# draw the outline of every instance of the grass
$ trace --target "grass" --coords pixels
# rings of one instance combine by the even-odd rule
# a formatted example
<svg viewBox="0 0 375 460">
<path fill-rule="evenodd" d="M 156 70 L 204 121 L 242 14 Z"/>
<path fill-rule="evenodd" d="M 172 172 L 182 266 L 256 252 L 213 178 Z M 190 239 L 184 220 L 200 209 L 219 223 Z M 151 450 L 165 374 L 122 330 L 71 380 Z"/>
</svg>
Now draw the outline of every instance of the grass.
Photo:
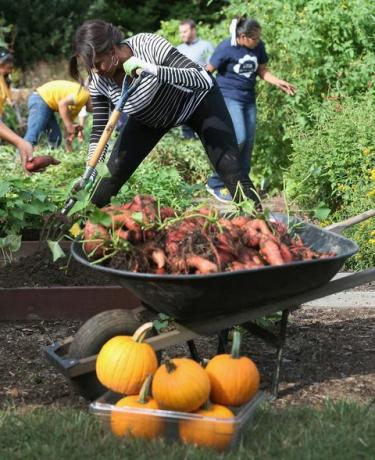
<svg viewBox="0 0 375 460">
<path fill-rule="evenodd" d="M 170 445 L 162 441 L 119 440 L 111 435 L 101 422 L 92 415 L 78 410 L 50 408 L 18 409 L 11 408 L 0 412 L 0 458 L 4 460 L 25 459 L 29 460 L 52 459 L 64 460 L 101 459 L 111 460 L 120 459 L 177 459 L 208 460 L 217 458 L 277 460 L 348 459 L 373 459 L 375 450 L 375 411 L 373 406 L 362 406 L 346 402 L 328 403 L 320 410 L 307 406 L 278 409 L 265 405 L 259 410 L 252 424 L 245 428 L 243 440 L 237 451 L 231 454 L 219 456 L 215 452 L 177 444 Z"/>
</svg>

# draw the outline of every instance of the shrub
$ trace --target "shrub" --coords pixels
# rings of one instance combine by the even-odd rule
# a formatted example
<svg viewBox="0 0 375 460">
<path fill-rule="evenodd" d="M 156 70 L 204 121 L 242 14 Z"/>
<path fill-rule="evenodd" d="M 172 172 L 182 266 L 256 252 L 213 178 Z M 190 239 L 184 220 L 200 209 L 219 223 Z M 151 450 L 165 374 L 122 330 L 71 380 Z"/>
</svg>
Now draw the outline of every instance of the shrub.
<svg viewBox="0 0 375 460">
<path fill-rule="evenodd" d="M 260 9 L 258 2 L 244 2 L 240 0 L 230 0 L 221 11 L 215 26 L 210 28 L 205 25 L 199 25 L 199 35 L 217 44 L 223 39 L 229 36 L 228 28 L 232 18 L 238 15 L 246 15 L 258 19 L 262 26 L 262 35 L 270 58 L 269 67 L 274 74 L 296 85 L 298 94 L 294 97 L 289 97 L 267 83 L 258 82 L 258 111 L 257 134 L 252 172 L 257 186 L 263 181 L 271 187 L 281 186 L 283 171 L 289 164 L 289 157 L 291 153 L 291 139 L 288 133 L 288 125 L 298 123 L 302 128 L 311 124 L 308 114 L 317 102 L 319 103 L 328 96 L 339 97 L 363 94 L 374 79 L 375 55 L 372 44 L 375 33 L 374 8 L 374 0 L 353 0 L 349 1 L 325 0 L 264 0 Z M 175 43 L 177 38 L 172 32 L 177 28 L 177 23 L 163 22 L 162 32 Z"/>
<path fill-rule="evenodd" d="M 348 97 L 343 99 L 327 100 L 323 105 L 317 105 L 310 115 L 314 121 L 313 127 L 302 130 L 296 125 L 290 129 L 289 134 L 293 141 L 293 152 L 291 156 L 291 166 L 286 174 L 288 195 L 304 207 L 308 209 L 325 206 L 331 210 L 330 221 L 342 220 L 374 208 L 375 198 L 375 139 L 373 135 L 375 123 L 375 104 L 373 91 L 370 91 L 358 99 Z M 375 218 L 349 229 L 346 234 L 356 240 L 361 246 L 361 252 L 349 264 L 353 268 L 375 265 Z"/>
</svg>

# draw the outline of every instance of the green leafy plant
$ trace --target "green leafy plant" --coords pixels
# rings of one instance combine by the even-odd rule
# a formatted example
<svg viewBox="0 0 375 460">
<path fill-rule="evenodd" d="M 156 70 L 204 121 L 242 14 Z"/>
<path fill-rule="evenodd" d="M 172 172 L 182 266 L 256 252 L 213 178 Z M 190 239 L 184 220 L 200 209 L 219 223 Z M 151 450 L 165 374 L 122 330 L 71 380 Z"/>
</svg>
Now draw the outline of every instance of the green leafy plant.
<svg viewBox="0 0 375 460">
<path fill-rule="evenodd" d="M 375 52 L 372 44 L 375 33 L 374 4 L 372 0 L 337 1 L 333 0 L 264 0 L 260 9 L 258 2 L 244 2 L 240 0 L 230 0 L 217 15 L 217 20 L 213 26 L 201 25 L 199 29 L 201 36 L 217 44 L 229 35 L 228 27 L 232 18 L 239 15 L 245 15 L 256 18 L 262 26 L 262 35 L 270 60 L 268 66 L 274 74 L 294 84 L 297 88 L 296 97 L 289 97 L 274 87 L 261 81 L 257 83 L 258 101 L 257 132 L 252 171 L 255 184 L 269 191 L 281 187 L 284 173 L 289 166 L 293 140 L 288 129 L 290 125 L 298 125 L 301 131 L 315 122 L 310 116 L 311 109 L 328 98 L 340 98 L 346 96 L 360 96 L 374 83 Z M 174 39 L 172 31 L 176 29 L 176 22 L 162 22 L 162 29 L 170 40 Z"/>
<path fill-rule="evenodd" d="M 315 215 L 323 220 L 323 224 L 342 220 L 374 208 L 375 200 L 375 144 L 373 133 L 375 122 L 375 105 L 373 92 L 371 90 L 359 98 L 349 97 L 338 100 L 330 100 L 315 106 L 310 115 L 315 121 L 313 127 L 302 130 L 296 125 L 290 128 L 290 135 L 293 139 L 293 152 L 291 156 L 291 165 L 287 175 L 288 195 L 306 209 L 321 208 L 330 210 L 329 220 L 324 213 Z M 347 263 L 350 268 L 362 268 L 375 265 L 375 247 L 374 242 L 375 218 L 349 229 L 346 233 L 358 242 L 361 248 L 361 252 Z"/>
</svg>

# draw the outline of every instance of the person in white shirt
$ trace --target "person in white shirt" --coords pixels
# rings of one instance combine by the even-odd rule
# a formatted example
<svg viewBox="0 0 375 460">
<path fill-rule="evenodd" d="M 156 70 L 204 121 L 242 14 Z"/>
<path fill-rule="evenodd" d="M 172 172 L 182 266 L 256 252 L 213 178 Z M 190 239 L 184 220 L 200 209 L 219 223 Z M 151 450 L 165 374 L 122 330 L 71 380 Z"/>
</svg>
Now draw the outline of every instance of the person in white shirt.
<svg viewBox="0 0 375 460">
<path fill-rule="evenodd" d="M 191 60 L 196 63 L 204 67 L 209 63 L 209 60 L 214 51 L 213 45 L 208 41 L 200 39 L 197 36 L 196 24 L 192 19 L 186 19 L 188 20 L 181 21 L 179 27 L 179 32 L 182 43 L 177 46 L 178 51 L 183 54 Z"/>
<path fill-rule="evenodd" d="M 209 41 L 203 40 L 197 37 L 196 23 L 191 19 L 187 19 L 180 22 L 179 27 L 179 33 L 182 43 L 177 46 L 178 51 L 194 62 L 205 68 L 209 62 L 209 60 L 214 51 L 214 47 Z M 183 137 L 186 139 L 193 139 L 198 138 L 196 134 L 191 128 L 186 125 L 182 125 L 181 129 Z"/>
</svg>

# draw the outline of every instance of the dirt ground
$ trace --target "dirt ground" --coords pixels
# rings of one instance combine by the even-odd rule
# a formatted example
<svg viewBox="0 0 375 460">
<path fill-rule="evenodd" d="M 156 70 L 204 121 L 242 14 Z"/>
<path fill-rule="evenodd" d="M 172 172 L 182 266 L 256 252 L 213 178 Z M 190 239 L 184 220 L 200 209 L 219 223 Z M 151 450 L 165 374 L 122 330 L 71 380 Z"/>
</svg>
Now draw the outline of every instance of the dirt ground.
<svg viewBox="0 0 375 460">
<path fill-rule="evenodd" d="M 288 327 L 287 340 L 284 352 L 279 397 L 274 404 L 279 406 L 304 403 L 320 405 L 327 399 L 348 399 L 367 404 L 375 402 L 375 309 L 311 309 L 299 309 L 291 314 Z M 43 354 L 43 347 L 74 334 L 82 324 L 78 321 L 34 321 L 30 322 L 0 322 L 0 408 L 24 405 L 51 405 L 87 408 L 87 401 L 73 392 L 69 382 L 48 363 Z M 114 284 L 110 279 L 104 280 L 102 276 L 72 261 L 69 266 L 69 271 L 65 271 L 66 259 L 59 264 L 53 264 L 48 251 L 0 269 L 0 287 Z M 270 390 L 275 360 L 275 349 L 259 339 L 246 334 L 243 345 L 243 352 L 252 358 L 260 369 L 263 387 Z M 202 357 L 210 357 L 216 353 L 217 337 L 202 337 L 195 342 Z M 188 347 L 179 346 L 167 351 L 172 356 L 188 355 Z M 375 283 L 356 288 L 375 292 Z"/>
<path fill-rule="evenodd" d="M 320 405 L 328 398 L 333 400 L 348 399 L 367 404 L 373 402 L 375 397 L 375 309 L 363 309 L 331 310 L 301 309 L 293 312 L 290 317 L 281 378 L 279 399 L 273 403 L 279 406 L 304 403 Z M 0 408 L 24 405 L 51 405 L 77 407 L 87 407 L 87 401 L 75 394 L 66 379 L 50 366 L 43 355 L 42 349 L 53 342 L 74 334 L 80 326 L 80 321 L 51 322 L 41 321 L 39 322 L 0 322 Z M 272 375 L 274 367 L 275 350 L 261 340 L 247 334 L 244 339 L 243 352 L 249 355 L 259 367 L 264 387 L 270 389 Z M 207 357 L 215 353 L 217 341 L 215 337 L 197 339 L 196 343 L 201 355 Z M 188 349 L 184 345 L 168 350 L 170 355 L 175 356 L 188 354 Z"/>
<path fill-rule="evenodd" d="M 73 286 L 112 285 L 116 283 L 102 273 L 88 268 L 69 257 L 63 258 L 53 263 L 51 251 L 46 247 L 35 252 L 32 257 L 23 257 L 13 263 L 0 267 L 0 288 L 36 287 L 55 286 Z"/>
</svg>

